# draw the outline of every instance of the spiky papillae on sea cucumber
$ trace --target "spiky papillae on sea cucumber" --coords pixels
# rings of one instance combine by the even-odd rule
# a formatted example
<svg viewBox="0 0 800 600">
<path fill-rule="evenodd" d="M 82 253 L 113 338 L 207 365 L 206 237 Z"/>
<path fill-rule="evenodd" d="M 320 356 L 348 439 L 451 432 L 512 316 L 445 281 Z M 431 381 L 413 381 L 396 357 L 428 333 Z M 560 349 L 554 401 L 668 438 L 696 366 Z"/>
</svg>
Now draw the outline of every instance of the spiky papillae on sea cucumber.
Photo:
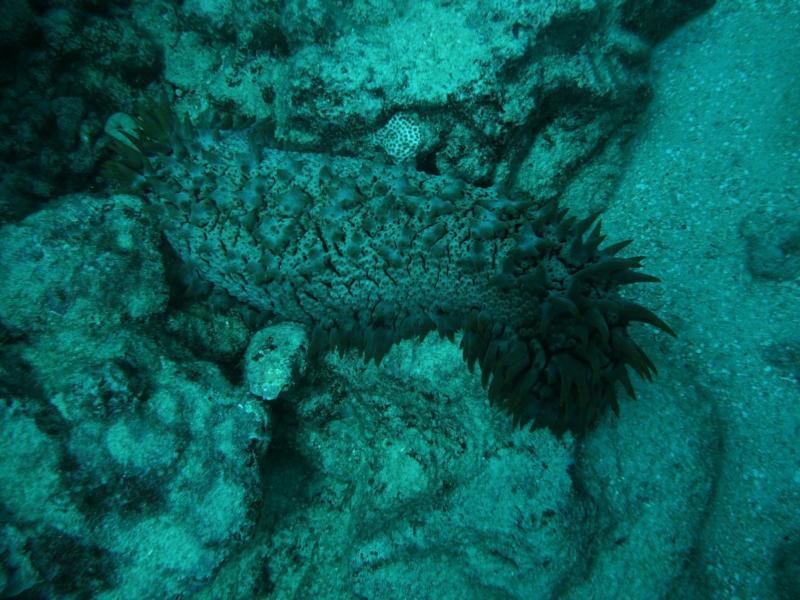
<svg viewBox="0 0 800 600">
<path fill-rule="evenodd" d="M 311 351 L 358 349 L 378 364 L 395 342 L 434 331 L 451 339 L 461 330 L 463 355 L 471 370 L 477 361 L 491 402 L 512 414 L 514 424 L 582 432 L 609 406 L 618 414 L 617 381 L 634 397 L 628 367 L 649 380 L 656 366 L 627 333 L 630 322 L 645 322 L 673 335 L 671 328 L 649 310 L 616 294 L 621 285 L 659 280 L 638 271 L 642 257 L 618 257 L 629 240 L 605 246 L 596 214 L 579 221 L 553 202 L 539 208 L 531 202 L 505 197 L 495 190 L 472 187 L 451 178 L 425 175 L 409 168 L 318 154 L 289 152 L 260 147 L 256 128 L 236 130 L 197 126 L 177 117 L 164 98 L 148 103 L 136 118 L 137 128 L 127 143 L 112 141 L 117 158 L 106 165 L 106 174 L 124 191 L 141 195 L 157 214 L 171 244 L 205 278 L 249 304 L 282 319 L 304 323 L 311 331 Z"/>
</svg>

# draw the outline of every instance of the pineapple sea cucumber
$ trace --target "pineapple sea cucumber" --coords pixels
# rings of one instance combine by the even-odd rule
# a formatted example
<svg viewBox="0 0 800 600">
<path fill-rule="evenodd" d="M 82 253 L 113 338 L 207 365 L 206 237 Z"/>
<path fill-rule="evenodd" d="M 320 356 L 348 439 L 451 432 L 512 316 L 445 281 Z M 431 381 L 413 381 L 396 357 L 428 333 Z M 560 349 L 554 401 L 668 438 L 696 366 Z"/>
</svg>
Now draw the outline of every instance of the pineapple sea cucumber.
<svg viewBox="0 0 800 600">
<path fill-rule="evenodd" d="M 142 196 L 155 213 L 172 247 L 206 279 L 243 301 L 278 318 L 302 323 L 310 329 L 310 352 L 357 349 L 378 364 L 395 341 L 436 332 L 451 339 L 460 331 L 464 358 L 471 370 L 477 361 L 491 402 L 511 414 L 515 424 L 550 428 L 556 433 L 585 431 L 608 406 L 618 413 L 617 382 L 633 397 L 628 367 L 649 380 L 656 366 L 628 334 L 628 323 L 642 321 L 673 335 L 671 328 L 646 308 L 621 298 L 617 291 L 621 285 L 659 280 L 638 271 L 642 257 L 618 257 L 629 241 L 605 245 L 596 214 L 579 221 L 553 201 L 543 206 L 499 194 L 495 189 L 476 188 L 447 177 L 426 175 L 404 166 L 379 164 L 358 159 L 262 148 L 255 129 L 230 130 L 195 125 L 177 117 L 164 97 L 149 102 L 136 118 L 137 128 L 125 141 L 112 141 L 117 157 L 106 165 L 106 175 L 124 191 Z"/>
</svg>

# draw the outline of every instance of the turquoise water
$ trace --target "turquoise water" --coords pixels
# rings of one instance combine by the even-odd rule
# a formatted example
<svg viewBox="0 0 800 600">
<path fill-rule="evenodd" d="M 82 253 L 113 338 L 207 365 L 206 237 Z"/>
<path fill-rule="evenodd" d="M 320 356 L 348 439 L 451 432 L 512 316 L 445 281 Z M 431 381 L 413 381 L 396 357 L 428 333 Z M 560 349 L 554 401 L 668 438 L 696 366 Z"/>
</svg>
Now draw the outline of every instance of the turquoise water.
<svg viewBox="0 0 800 600">
<path fill-rule="evenodd" d="M 0 164 L 0 598 L 785 599 L 800 598 L 800 387 L 798 163 L 800 159 L 800 7 L 794 2 L 625 0 L 497 2 L 255 1 L 114 2 L 8 0 L 0 8 L 2 94 Z M 632 239 L 616 256 L 602 249 Z"/>
</svg>

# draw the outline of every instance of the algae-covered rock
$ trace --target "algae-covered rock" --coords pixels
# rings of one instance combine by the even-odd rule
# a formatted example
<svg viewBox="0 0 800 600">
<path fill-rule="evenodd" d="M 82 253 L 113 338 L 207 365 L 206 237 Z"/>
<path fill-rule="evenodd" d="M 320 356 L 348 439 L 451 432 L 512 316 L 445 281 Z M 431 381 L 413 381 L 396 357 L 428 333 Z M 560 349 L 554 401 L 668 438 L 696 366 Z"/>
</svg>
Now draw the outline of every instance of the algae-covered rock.
<svg viewBox="0 0 800 600">
<path fill-rule="evenodd" d="M 135 198 L 120 196 L 108 199 L 71 197 L 0 231 L 0 321 L 3 327 L 0 378 L 0 446 L 0 496 L 4 525 L 0 590 L 10 595 L 27 591 L 39 597 L 158 597 L 189 594 L 203 586 L 252 532 L 261 496 L 256 460 L 269 442 L 268 416 L 242 388 L 230 385 L 214 364 L 191 360 L 166 340 L 160 326 L 168 295 L 158 238 Z M 166 348 L 179 352 L 180 360 L 171 359 Z"/>
<path fill-rule="evenodd" d="M 244 377 L 249 390 L 253 394 L 267 401 L 274 400 L 282 393 L 290 389 L 305 372 L 307 367 L 308 333 L 301 325 L 293 323 L 283 323 L 262 329 L 254 334 L 250 341 L 245 357 Z"/>
</svg>

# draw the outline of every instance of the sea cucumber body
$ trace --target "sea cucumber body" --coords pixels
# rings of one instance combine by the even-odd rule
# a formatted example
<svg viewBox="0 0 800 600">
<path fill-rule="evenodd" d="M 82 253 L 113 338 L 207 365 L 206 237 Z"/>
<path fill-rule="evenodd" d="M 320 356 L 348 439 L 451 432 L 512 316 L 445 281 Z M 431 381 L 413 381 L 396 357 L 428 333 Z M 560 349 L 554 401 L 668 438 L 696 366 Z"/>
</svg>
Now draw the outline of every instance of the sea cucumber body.
<svg viewBox="0 0 800 600">
<path fill-rule="evenodd" d="M 116 145 L 122 159 L 110 165 L 109 173 L 129 190 L 142 195 L 155 210 L 172 246 L 201 276 L 258 309 L 309 327 L 313 354 L 330 348 L 362 350 L 367 358 L 380 362 L 395 341 L 436 331 L 450 339 L 461 330 L 464 356 L 471 369 L 477 360 L 492 401 L 510 412 L 516 422 L 551 427 L 554 431 L 583 430 L 608 406 L 618 410 L 614 385 L 618 380 L 633 395 L 626 364 L 648 379 L 656 367 L 626 333 L 629 321 L 644 321 L 671 333 L 670 328 L 644 307 L 622 300 L 614 292 L 619 285 L 656 279 L 636 271 L 642 258 L 616 258 L 627 241 L 602 248 L 603 237 L 594 215 L 579 221 L 552 202 L 540 208 L 530 201 L 505 197 L 494 189 L 471 187 L 451 178 L 424 174 L 407 167 L 379 164 L 359 159 L 258 148 L 253 130 L 225 131 L 198 128 L 178 120 L 167 106 L 155 104 L 139 118 L 140 129 L 127 148 Z"/>
</svg>

